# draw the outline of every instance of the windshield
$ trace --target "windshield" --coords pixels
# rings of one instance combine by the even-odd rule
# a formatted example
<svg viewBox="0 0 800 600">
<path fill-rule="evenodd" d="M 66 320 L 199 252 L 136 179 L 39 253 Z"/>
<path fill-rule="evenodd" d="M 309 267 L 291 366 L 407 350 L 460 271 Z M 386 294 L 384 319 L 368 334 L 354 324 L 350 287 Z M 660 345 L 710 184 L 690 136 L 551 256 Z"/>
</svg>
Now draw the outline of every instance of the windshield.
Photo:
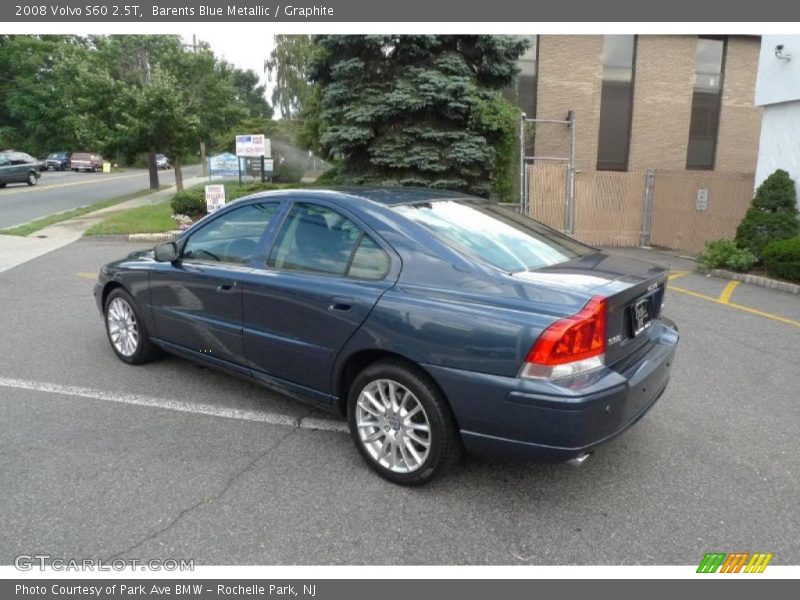
<svg viewBox="0 0 800 600">
<path fill-rule="evenodd" d="M 397 212 L 429 229 L 447 244 L 509 273 L 531 270 L 568 261 L 595 251 L 539 223 L 500 206 L 489 204 L 484 205 L 470 204 L 448 200 L 432 202 L 398 206 L 394 208 Z"/>
</svg>

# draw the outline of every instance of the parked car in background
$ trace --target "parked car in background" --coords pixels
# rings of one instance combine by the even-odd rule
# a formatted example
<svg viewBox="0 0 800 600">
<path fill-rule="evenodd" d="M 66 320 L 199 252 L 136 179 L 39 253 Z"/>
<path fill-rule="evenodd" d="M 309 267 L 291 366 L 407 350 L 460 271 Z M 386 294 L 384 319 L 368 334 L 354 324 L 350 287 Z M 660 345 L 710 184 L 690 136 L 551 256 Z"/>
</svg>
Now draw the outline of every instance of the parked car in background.
<svg viewBox="0 0 800 600">
<path fill-rule="evenodd" d="M 678 340 L 677 327 L 661 314 L 668 269 L 587 247 L 515 211 L 479 198 L 446 191 L 405 188 L 355 188 L 332 190 L 290 190 L 257 194 L 234 202 L 195 224 L 176 240 L 103 266 L 94 292 L 112 350 L 127 364 L 143 364 L 163 350 L 235 373 L 347 417 L 354 443 L 368 465 L 384 478 L 405 485 L 424 484 L 456 461 L 461 450 L 491 451 L 581 462 L 598 446 L 629 428 L 651 408 L 667 387 Z"/>
<path fill-rule="evenodd" d="M 156 160 L 157 168 L 162 169 L 167 169 L 171 168 L 171 164 L 169 159 L 163 154 L 156 154 Z"/>
<path fill-rule="evenodd" d="M 52 169 L 60 171 L 71 168 L 71 157 L 72 153 L 63 151 L 64 152 L 56 152 L 49 154 L 45 160 L 45 167 L 47 170 Z"/>
<path fill-rule="evenodd" d="M 102 170 L 104 161 L 103 157 L 101 155 L 93 153 L 80 152 L 78 153 L 73 153 L 70 160 L 71 164 L 71 169 L 76 172 L 81 171 L 86 171 L 97 172 Z"/>
<path fill-rule="evenodd" d="M 9 183 L 26 183 L 30 186 L 36 185 L 40 177 L 39 161 L 25 153 L 14 151 L 0 153 L 0 187 L 4 187 Z"/>
</svg>

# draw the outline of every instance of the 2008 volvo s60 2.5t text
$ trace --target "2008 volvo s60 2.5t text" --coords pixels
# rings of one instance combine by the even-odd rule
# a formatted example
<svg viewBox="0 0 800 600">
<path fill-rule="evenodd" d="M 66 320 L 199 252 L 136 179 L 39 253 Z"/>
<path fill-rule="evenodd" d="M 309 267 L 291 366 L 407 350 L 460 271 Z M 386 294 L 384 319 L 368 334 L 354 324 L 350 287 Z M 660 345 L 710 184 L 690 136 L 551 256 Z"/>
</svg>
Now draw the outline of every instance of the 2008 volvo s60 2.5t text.
<svg viewBox="0 0 800 600">
<path fill-rule="evenodd" d="M 403 188 L 344 188 L 269 192 L 240 199 L 199 221 L 176 240 L 102 267 L 94 292 L 114 351 L 125 363 L 143 364 L 163 350 L 232 372 L 347 416 L 354 443 L 366 461 L 381 476 L 407 486 L 426 482 L 454 463 L 462 450 L 516 452 L 551 460 L 582 460 L 598 445 L 627 429 L 655 403 L 666 387 L 678 339 L 677 328 L 661 314 L 668 270 L 587 247 L 507 208 L 473 197 L 449 192 Z"/>
</svg>

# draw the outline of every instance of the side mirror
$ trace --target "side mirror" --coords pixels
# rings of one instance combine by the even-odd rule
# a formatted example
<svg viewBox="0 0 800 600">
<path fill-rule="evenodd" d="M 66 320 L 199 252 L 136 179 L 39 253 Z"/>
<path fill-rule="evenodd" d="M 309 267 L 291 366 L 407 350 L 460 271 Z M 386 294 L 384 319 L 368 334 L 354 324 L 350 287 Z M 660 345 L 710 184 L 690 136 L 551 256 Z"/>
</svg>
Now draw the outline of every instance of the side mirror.
<svg viewBox="0 0 800 600">
<path fill-rule="evenodd" d="M 154 259 L 158 262 L 172 262 L 178 259 L 179 255 L 177 245 L 173 242 L 160 243 L 154 247 Z"/>
</svg>

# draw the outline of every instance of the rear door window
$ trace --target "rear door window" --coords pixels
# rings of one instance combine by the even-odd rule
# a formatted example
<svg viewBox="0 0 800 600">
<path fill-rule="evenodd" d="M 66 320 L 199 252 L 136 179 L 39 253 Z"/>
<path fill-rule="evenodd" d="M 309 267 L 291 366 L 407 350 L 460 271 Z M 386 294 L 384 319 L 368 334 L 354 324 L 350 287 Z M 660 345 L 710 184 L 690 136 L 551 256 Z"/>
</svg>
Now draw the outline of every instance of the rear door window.
<svg viewBox="0 0 800 600">
<path fill-rule="evenodd" d="M 268 260 L 268 266 L 278 269 L 301 271 L 366 279 L 382 279 L 388 270 L 390 257 L 361 228 L 338 212 L 323 206 L 298 202 L 293 207 L 278 235 Z"/>
</svg>

